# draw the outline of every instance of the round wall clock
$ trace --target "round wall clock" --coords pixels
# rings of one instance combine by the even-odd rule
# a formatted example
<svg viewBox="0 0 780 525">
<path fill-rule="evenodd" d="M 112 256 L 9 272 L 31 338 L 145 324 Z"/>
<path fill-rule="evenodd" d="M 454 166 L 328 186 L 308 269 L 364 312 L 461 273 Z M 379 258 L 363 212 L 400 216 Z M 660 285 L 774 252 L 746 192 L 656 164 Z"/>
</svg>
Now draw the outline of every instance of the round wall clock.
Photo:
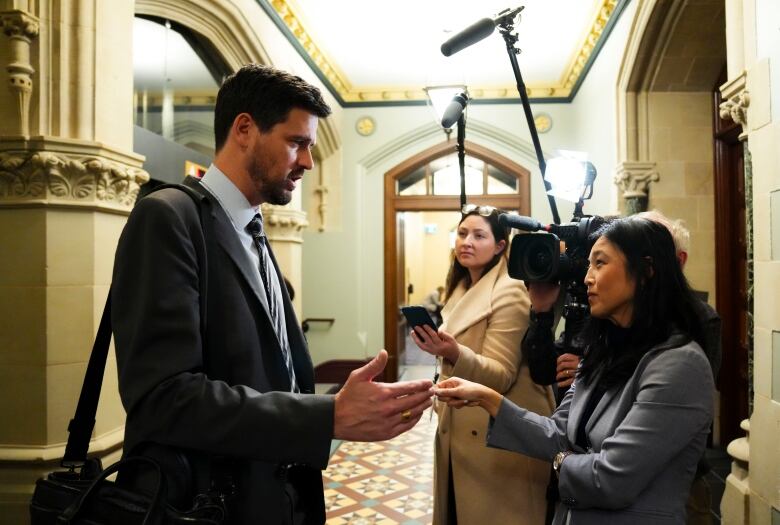
<svg viewBox="0 0 780 525">
<path fill-rule="evenodd" d="M 356 131 L 362 136 L 369 136 L 374 132 L 376 127 L 375 122 L 371 117 L 365 116 L 358 119 L 356 123 Z"/>
<path fill-rule="evenodd" d="M 544 113 L 537 113 L 534 118 L 535 123 L 538 133 L 546 133 L 551 129 L 552 125 L 552 118 L 548 114 Z"/>
</svg>

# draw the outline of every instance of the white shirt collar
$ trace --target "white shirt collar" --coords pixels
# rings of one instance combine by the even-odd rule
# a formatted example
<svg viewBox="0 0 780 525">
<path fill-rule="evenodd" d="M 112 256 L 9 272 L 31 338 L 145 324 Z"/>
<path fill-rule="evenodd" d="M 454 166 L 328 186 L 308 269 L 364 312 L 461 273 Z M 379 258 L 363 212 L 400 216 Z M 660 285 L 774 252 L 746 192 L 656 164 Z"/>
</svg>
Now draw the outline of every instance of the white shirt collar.
<svg viewBox="0 0 780 525">
<path fill-rule="evenodd" d="M 227 176 L 218 168 L 212 163 L 203 177 L 202 176 L 201 182 L 212 194 L 217 199 L 228 215 L 236 228 L 236 229 L 243 230 L 256 214 L 260 214 L 260 208 L 252 206 L 243 194 Z"/>
</svg>

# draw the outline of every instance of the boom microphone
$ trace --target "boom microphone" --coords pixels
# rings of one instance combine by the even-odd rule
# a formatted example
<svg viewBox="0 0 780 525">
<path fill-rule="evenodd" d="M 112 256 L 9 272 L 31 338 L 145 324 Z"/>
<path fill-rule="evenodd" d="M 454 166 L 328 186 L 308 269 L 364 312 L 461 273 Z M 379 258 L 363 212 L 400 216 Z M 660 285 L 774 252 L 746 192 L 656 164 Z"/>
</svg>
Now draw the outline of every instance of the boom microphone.
<svg viewBox="0 0 780 525">
<path fill-rule="evenodd" d="M 514 228 L 525 231 L 532 232 L 544 229 L 546 227 L 536 220 L 530 217 L 506 213 L 499 214 L 499 222 L 502 226 Z"/>
<path fill-rule="evenodd" d="M 462 92 L 455 95 L 444 111 L 441 123 L 445 129 L 451 129 L 453 125 L 457 122 L 464 110 L 469 100 L 468 94 L 466 92 Z"/>
<path fill-rule="evenodd" d="M 441 46 L 441 51 L 443 55 L 448 57 L 455 53 L 472 45 L 491 35 L 495 27 L 494 21 L 490 18 L 483 18 L 450 38 Z"/>
<path fill-rule="evenodd" d="M 524 5 L 514 9 L 506 9 L 501 12 L 494 18 L 483 18 L 450 38 L 441 46 L 441 51 L 443 55 L 448 57 L 486 38 L 491 35 L 497 25 L 509 23 L 524 9 Z"/>
</svg>

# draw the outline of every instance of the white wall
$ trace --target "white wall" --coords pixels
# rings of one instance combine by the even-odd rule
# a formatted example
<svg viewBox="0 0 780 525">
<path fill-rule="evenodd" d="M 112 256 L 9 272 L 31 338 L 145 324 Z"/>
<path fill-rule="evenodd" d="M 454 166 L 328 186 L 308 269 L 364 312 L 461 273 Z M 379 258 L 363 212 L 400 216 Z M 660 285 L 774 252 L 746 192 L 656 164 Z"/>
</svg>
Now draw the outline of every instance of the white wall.
<svg viewBox="0 0 780 525">
<path fill-rule="evenodd" d="M 324 316 L 337 318 L 331 330 L 308 333 L 314 364 L 331 359 L 361 359 L 372 355 L 383 346 L 383 175 L 404 160 L 444 140 L 444 134 L 436 128 L 430 108 L 424 107 L 345 108 L 342 122 L 343 158 L 341 177 L 341 207 L 330 212 L 338 215 L 338 231 L 307 232 L 304 237 L 304 317 Z M 586 212 L 600 214 L 611 213 L 617 209 L 612 176 L 616 160 L 616 83 L 618 68 L 635 8 L 635 1 L 627 7 L 573 103 L 569 104 L 538 104 L 532 107 L 534 113 L 542 111 L 552 116 L 553 128 L 540 138 L 547 157 L 559 148 L 587 151 L 599 171 L 593 199 L 586 207 Z M 467 138 L 501 154 L 531 170 L 531 213 L 543 222 L 550 222 L 551 218 L 520 103 L 508 105 L 473 105 L 469 108 Z M 376 121 L 376 132 L 368 137 L 360 136 L 355 130 L 355 121 L 364 116 L 370 116 Z M 573 205 L 559 203 L 560 215 L 564 221 L 571 217 Z"/>
</svg>

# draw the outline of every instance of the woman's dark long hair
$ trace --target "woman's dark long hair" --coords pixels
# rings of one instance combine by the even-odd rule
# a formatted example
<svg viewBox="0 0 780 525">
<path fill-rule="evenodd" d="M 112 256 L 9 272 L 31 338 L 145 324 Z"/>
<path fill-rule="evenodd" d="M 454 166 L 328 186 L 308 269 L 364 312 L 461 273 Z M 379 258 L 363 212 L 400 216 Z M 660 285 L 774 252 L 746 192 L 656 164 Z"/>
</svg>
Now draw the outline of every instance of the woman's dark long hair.
<svg viewBox="0 0 780 525">
<path fill-rule="evenodd" d="M 500 253 L 496 254 L 483 270 L 481 277 L 487 273 L 500 261 L 502 257 L 506 258 L 508 252 L 509 230 L 500 224 L 498 218 L 502 211 L 494 208 L 488 216 L 479 215 L 478 208 L 466 214 L 463 214 L 458 224 L 458 227 L 468 216 L 477 216 L 482 218 L 489 224 L 496 243 L 501 241 L 505 241 L 505 247 Z M 453 251 L 451 266 L 447 276 L 446 285 L 446 297 L 445 301 L 449 299 L 460 282 L 464 281 L 466 288 L 470 287 L 472 283 L 470 273 L 465 267 L 460 264 Z"/>
<path fill-rule="evenodd" d="M 634 217 L 628 217 L 610 222 L 594 233 L 591 239 L 594 243 L 599 237 L 604 237 L 625 255 L 627 275 L 636 283 L 633 305 L 632 319 L 620 345 L 610 344 L 610 333 L 615 334 L 614 324 L 608 319 L 591 318 L 585 330 L 584 335 L 587 347 L 580 374 L 586 384 L 592 382 L 598 371 L 603 370 L 599 384 L 605 388 L 623 383 L 633 374 L 639 361 L 651 348 L 667 340 L 674 331 L 682 332 L 701 345 L 703 340 L 702 326 L 697 313 L 697 301 L 680 267 L 672 237 L 666 227 L 656 222 Z"/>
</svg>

